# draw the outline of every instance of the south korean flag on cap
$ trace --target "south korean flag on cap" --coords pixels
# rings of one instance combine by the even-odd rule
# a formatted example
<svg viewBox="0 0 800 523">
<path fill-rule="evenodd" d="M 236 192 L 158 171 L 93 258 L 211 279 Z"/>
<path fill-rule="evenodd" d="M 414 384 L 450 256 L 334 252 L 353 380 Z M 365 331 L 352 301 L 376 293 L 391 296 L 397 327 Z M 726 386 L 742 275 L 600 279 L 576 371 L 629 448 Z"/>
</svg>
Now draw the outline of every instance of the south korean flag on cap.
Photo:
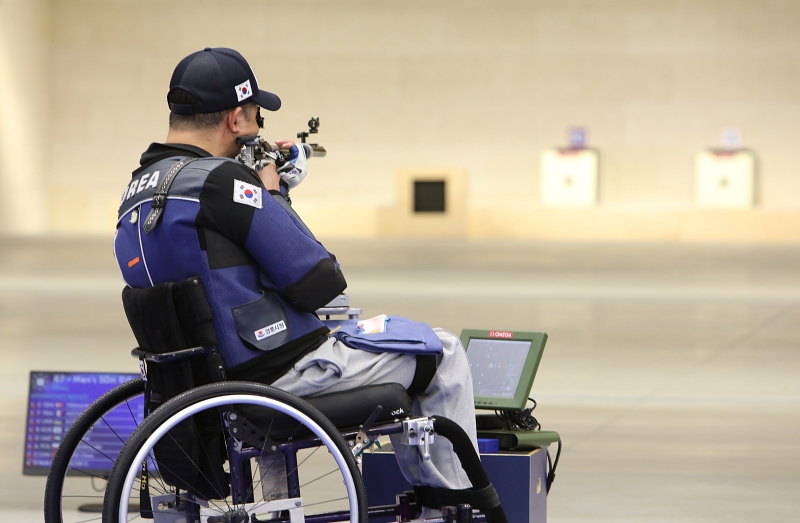
<svg viewBox="0 0 800 523">
<path fill-rule="evenodd" d="M 242 204 L 251 206 L 260 209 L 262 208 L 262 189 L 254 185 L 238 180 L 234 180 L 233 201 Z"/>
<path fill-rule="evenodd" d="M 253 96 L 253 91 L 249 80 L 247 80 L 240 84 L 235 87 L 237 95 L 238 102 L 240 102 L 252 96 Z"/>
</svg>

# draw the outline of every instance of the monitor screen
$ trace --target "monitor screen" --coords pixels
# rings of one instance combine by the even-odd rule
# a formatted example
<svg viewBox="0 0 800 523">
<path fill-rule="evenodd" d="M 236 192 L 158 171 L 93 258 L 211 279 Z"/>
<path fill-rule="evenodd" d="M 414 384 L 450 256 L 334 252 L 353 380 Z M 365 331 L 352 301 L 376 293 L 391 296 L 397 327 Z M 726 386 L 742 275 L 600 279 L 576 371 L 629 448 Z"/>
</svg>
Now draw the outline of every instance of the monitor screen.
<svg viewBox="0 0 800 523">
<path fill-rule="evenodd" d="M 467 348 L 473 381 L 473 392 L 475 396 L 484 397 L 513 398 L 517 390 L 531 345 L 531 341 L 520 341 L 485 339 L 471 339 Z"/>
<path fill-rule="evenodd" d="M 110 390 L 125 382 L 137 378 L 139 374 L 56 372 L 32 371 L 30 376 L 29 395 L 26 430 L 26 443 L 23 473 L 27 475 L 47 475 L 54 456 L 62 439 L 76 418 L 92 403 Z M 121 404 L 104 417 L 108 424 L 96 424 L 74 454 L 71 467 L 106 477 L 114 463 L 107 456 L 115 458 L 125 441 L 143 419 L 143 397 L 139 396 L 129 405 Z"/>
<path fill-rule="evenodd" d="M 547 338 L 546 333 L 511 331 L 464 329 L 460 338 L 466 350 L 473 382 L 474 404 L 476 409 L 520 411 L 525 408 Z"/>
</svg>

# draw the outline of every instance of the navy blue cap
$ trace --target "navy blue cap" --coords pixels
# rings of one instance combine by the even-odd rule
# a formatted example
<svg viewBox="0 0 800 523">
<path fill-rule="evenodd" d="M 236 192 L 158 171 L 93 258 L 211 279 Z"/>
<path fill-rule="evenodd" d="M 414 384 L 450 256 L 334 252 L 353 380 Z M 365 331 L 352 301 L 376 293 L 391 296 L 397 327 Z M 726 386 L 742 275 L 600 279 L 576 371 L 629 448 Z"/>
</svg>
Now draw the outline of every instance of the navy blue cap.
<svg viewBox="0 0 800 523">
<path fill-rule="evenodd" d="M 168 102 L 171 110 L 174 114 L 188 115 L 199 113 L 210 113 L 230 109 L 249 103 L 255 103 L 268 110 L 277 111 L 281 105 L 281 100 L 277 95 L 259 89 L 256 77 L 246 60 L 236 50 L 225 48 L 205 48 L 186 57 L 175 68 L 170 83 L 170 89 L 181 89 L 193 95 L 198 101 L 193 105 Z"/>
</svg>

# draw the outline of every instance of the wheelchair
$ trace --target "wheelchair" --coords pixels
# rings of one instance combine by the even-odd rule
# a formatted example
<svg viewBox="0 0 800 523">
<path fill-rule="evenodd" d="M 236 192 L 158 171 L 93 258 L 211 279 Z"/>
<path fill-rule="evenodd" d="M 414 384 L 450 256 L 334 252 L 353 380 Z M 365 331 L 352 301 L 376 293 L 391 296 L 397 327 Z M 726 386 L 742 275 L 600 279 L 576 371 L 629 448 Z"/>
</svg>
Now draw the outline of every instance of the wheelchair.
<svg viewBox="0 0 800 523">
<path fill-rule="evenodd" d="M 143 400 L 145 417 L 125 442 L 109 474 L 102 498 L 102 522 L 111 523 L 152 519 L 154 523 L 192 523 L 329 522 L 408 521 L 419 516 L 423 506 L 441 509 L 442 517 L 431 522 L 487 521 L 491 523 L 507 523 L 496 494 L 465 431 L 444 417 L 417 417 L 412 412 L 412 397 L 400 384 L 373 385 L 302 399 L 268 385 L 229 380 L 217 346 L 209 307 L 199 277 L 182 281 L 144 289 L 124 289 L 123 297 L 126 313 L 140 347 L 131 352 L 139 360 L 143 376 L 111 391 L 89 407 L 68 432 L 54 458 L 45 493 L 45 523 L 65 523 L 65 500 L 72 496 L 66 487 L 69 475 L 92 475 L 70 464 L 86 433 L 99 423 L 111 427 L 109 413 L 115 408 L 136 417 L 131 402 Z M 369 506 L 359 466 L 361 454 L 380 442 L 386 435 L 396 444 L 416 446 L 424 460 L 437 438 L 449 439 L 473 487 L 459 492 L 417 486 L 414 491 L 399 493 L 394 505 Z M 339 307 L 319 311 L 327 315 L 345 313 L 354 318 L 353 309 Z M 100 519 L 91 515 L 84 522 Z"/>
</svg>

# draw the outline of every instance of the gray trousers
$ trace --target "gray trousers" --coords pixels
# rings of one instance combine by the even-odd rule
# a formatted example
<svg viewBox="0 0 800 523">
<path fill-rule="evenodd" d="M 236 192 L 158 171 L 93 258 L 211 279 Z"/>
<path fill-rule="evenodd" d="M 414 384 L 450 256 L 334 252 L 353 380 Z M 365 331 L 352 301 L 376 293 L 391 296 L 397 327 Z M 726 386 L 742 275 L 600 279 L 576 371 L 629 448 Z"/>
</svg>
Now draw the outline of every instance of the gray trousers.
<svg viewBox="0 0 800 523">
<path fill-rule="evenodd" d="M 276 387 L 299 396 L 309 396 L 346 390 L 365 385 L 388 383 L 398 383 L 407 388 L 411 384 L 416 368 L 416 358 L 412 355 L 393 353 L 373 353 L 351 348 L 330 337 L 327 342 L 298 361 L 290 371 L 272 384 Z M 458 338 L 444 329 L 433 329 L 443 343 L 443 352 L 435 376 L 425 391 L 414 399 L 413 407 L 415 414 L 423 416 L 440 415 L 450 419 L 462 427 L 470 437 L 477 452 L 477 445 L 472 380 L 465 352 Z M 410 447 L 400 443 L 398 435 L 391 437 L 399 466 L 404 476 L 411 484 L 454 489 L 470 488 L 471 484 L 463 470 L 450 442 L 443 438 L 436 438 L 430 448 L 430 461 L 423 460 L 419 447 Z"/>
</svg>

